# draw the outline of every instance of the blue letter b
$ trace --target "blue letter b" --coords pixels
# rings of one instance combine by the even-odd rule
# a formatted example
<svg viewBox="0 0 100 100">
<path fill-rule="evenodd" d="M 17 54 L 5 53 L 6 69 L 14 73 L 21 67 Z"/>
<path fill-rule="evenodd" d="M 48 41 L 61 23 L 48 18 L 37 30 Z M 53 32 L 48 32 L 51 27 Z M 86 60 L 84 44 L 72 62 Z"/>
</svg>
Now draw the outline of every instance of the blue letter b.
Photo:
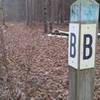
<svg viewBox="0 0 100 100">
<path fill-rule="evenodd" d="M 70 56 L 74 58 L 76 54 L 76 45 L 75 47 L 76 43 L 76 37 L 74 33 L 71 33 L 70 46 Z"/>
<path fill-rule="evenodd" d="M 85 34 L 84 37 L 83 52 L 83 59 L 85 60 L 91 58 L 92 54 L 92 36 L 89 34 Z M 87 51 L 88 49 L 89 53 L 87 53 Z"/>
</svg>

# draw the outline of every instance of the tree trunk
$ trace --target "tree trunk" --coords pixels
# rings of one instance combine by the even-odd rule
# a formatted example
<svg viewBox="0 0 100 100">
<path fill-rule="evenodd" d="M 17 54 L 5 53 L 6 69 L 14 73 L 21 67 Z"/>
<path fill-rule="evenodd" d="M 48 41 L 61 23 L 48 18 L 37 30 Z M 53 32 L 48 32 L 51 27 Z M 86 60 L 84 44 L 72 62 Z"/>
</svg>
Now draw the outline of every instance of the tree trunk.
<svg viewBox="0 0 100 100">
<path fill-rule="evenodd" d="M 31 26 L 32 26 L 32 0 L 26 0 L 26 25 Z"/>
<path fill-rule="evenodd" d="M 48 0 L 48 11 L 49 23 L 49 32 L 52 32 L 52 27 L 53 29 L 52 24 L 52 8 L 51 10 L 52 6 L 52 1 L 50 0 Z"/>
<path fill-rule="evenodd" d="M 44 32 L 47 33 L 48 31 L 48 22 L 47 19 L 48 21 L 47 9 L 47 0 L 44 0 Z"/>
</svg>

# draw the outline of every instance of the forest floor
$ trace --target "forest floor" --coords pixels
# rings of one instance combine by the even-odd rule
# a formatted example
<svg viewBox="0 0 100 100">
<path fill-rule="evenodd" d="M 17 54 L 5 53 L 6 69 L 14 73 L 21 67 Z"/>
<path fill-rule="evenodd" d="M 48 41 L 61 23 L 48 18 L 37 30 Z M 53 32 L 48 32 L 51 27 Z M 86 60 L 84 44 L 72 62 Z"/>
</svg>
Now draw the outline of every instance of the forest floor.
<svg viewBox="0 0 100 100">
<path fill-rule="evenodd" d="M 15 100 L 68 100 L 68 89 L 69 85 L 68 74 L 68 53 L 67 55 L 68 49 L 68 39 L 66 38 L 52 37 L 48 37 L 47 34 L 43 33 L 43 32 L 42 28 L 37 28 L 39 27 L 35 26 L 31 29 L 25 26 L 24 24 L 20 23 L 21 24 L 15 23 L 17 24 L 8 24 L 8 28 L 4 30 L 4 38 L 7 62 L 7 72 L 6 72 L 4 68 L 2 68 L 2 74 L 1 76 L 5 78 L 6 76 L 5 72 L 8 74 L 7 79 L 8 90 L 6 89 L 2 89 L 4 90 L 0 95 L 0 99 L 1 100 L 10 100 L 10 98 L 8 99 L 9 95 Z M 95 97 L 94 95 L 95 100 L 100 100 L 100 51 L 100 41 L 99 39 L 97 43 L 96 68 L 95 88 Z M 4 95 L 6 95 L 6 99 L 2 99 L 1 98 L 4 98 Z M 0 80 L 3 81 L 5 80 Z"/>
</svg>

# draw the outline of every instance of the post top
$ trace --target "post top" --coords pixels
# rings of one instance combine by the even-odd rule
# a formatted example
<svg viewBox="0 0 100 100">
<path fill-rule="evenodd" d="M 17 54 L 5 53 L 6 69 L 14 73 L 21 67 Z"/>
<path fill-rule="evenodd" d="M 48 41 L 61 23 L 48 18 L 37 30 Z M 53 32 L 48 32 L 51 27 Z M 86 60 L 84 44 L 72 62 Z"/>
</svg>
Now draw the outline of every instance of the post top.
<svg viewBox="0 0 100 100">
<path fill-rule="evenodd" d="M 70 14 L 71 16 L 70 21 L 73 22 L 98 22 L 99 10 L 99 4 L 94 0 L 77 0 L 76 2 L 71 5 L 71 9 Z"/>
</svg>

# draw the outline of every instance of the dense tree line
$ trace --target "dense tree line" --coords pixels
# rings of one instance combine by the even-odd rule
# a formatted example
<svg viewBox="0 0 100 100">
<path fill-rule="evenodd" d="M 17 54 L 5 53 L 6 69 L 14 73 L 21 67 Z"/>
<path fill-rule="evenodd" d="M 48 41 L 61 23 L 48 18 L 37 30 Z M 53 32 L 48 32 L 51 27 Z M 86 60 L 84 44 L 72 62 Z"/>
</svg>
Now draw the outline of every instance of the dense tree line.
<svg viewBox="0 0 100 100">
<path fill-rule="evenodd" d="M 31 23 L 30 24 L 37 22 L 44 22 L 44 18 L 48 19 L 46 20 L 51 23 L 52 22 L 59 24 L 66 23 L 64 22 L 69 22 L 69 21 L 70 5 L 76 0 L 2 0 L 4 1 L 5 11 L 6 20 L 21 21 L 26 21 L 27 24 Z M 47 13 L 46 17 L 44 17 L 45 10 L 47 12 L 46 15 Z M 99 0 L 96 1 L 100 2 Z"/>
<path fill-rule="evenodd" d="M 37 21 L 39 22 L 43 22 L 44 20 L 44 12 L 45 0 L 5 0 L 5 7 L 6 19 L 8 20 L 19 21 L 27 19 L 32 20 L 33 23 Z M 53 23 L 54 21 L 60 23 L 62 23 L 68 20 L 69 19 L 68 14 L 69 16 L 69 8 L 70 4 L 75 0 L 46 0 L 47 4 L 46 6 L 48 7 L 46 7 L 47 11 L 48 19 L 49 20 L 52 18 Z M 30 15 L 33 17 L 29 18 L 29 16 Z M 51 1 L 51 5 L 50 3 Z"/>
</svg>

